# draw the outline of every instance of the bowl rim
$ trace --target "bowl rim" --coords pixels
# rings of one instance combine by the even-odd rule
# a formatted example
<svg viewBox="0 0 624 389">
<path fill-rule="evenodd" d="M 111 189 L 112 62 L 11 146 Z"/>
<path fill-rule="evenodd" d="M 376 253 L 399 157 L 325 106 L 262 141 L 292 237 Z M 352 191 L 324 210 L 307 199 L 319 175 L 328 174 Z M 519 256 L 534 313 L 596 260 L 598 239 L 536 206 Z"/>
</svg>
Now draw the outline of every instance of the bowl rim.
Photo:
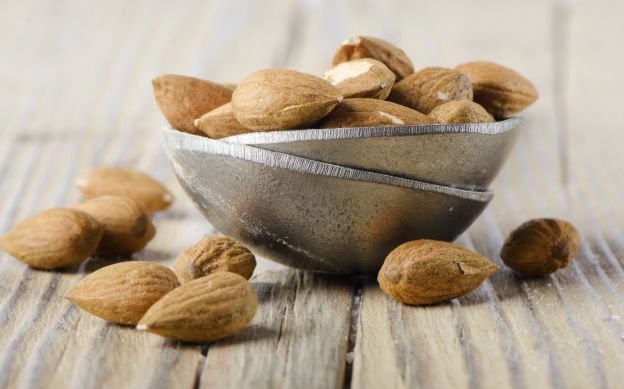
<svg viewBox="0 0 624 389">
<path fill-rule="evenodd" d="M 168 157 L 172 161 L 172 153 L 179 149 L 232 157 L 277 168 L 292 170 L 305 174 L 311 174 L 360 181 L 370 182 L 447 195 L 480 202 L 490 202 L 494 194 L 492 190 L 470 190 L 447 186 L 380 173 L 347 167 L 314 160 L 281 152 L 272 151 L 243 144 L 231 143 L 179 131 L 168 127 L 164 127 L 165 147 Z"/>
<path fill-rule="evenodd" d="M 383 137 L 412 136 L 431 134 L 456 134 L 460 133 L 484 135 L 494 135 L 506 133 L 514 129 L 525 119 L 521 116 L 515 116 L 500 121 L 488 123 L 435 124 L 412 125 L 406 126 L 362 127 L 315 129 L 285 130 L 247 133 L 220 138 L 224 142 L 240 144 L 261 144 L 282 143 L 311 140 L 330 140 L 360 138 Z"/>
</svg>

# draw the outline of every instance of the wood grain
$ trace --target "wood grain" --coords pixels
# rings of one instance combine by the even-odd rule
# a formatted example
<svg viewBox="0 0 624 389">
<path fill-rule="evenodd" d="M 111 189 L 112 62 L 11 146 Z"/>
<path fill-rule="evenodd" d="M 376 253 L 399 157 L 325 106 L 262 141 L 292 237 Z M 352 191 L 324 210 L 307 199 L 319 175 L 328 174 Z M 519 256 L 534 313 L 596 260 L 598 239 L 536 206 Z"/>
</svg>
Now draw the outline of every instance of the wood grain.
<svg viewBox="0 0 624 389">
<path fill-rule="evenodd" d="M 5 0 L 0 15 L 0 54 L 9 60 L 0 61 L 0 233 L 9 229 L 15 222 L 48 207 L 74 204 L 80 199 L 72 180 L 94 166 L 113 165 L 142 169 L 165 183 L 177 197 L 174 208 L 156 216 L 157 237 L 136 257 L 170 264 L 178 252 L 214 229 L 197 213 L 178 185 L 162 150 L 160 129 L 163 123 L 149 90 L 150 79 L 158 73 L 180 73 L 233 83 L 258 68 L 287 67 L 319 74 L 326 70 L 335 47 L 348 36 L 365 33 L 394 41 L 412 57 L 416 68 L 433 65 L 450 66 L 473 59 L 491 59 L 518 69 L 536 84 L 541 98 L 530 110 L 515 151 L 493 186 L 498 195 L 488 209 L 458 242 L 499 262 L 498 252 L 507 234 L 528 217 L 559 216 L 575 223 L 585 241 L 573 264 L 544 280 L 523 280 L 504 268 L 470 295 L 436 306 L 410 307 L 396 303 L 380 292 L 374 278 L 333 277 L 288 270 L 261 258 L 253 280 L 262 304 L 251 325 L 231 338 L 203 346 L 174 342 L 94 318 L 70 305 L 62 295 L 85 274 L 112 262 L 97 258 L 64 272 L 34 271 L 0 252 L 0 387 L 35 388 L 147 387 L 154 388 L 230 387 L 483 388 L 618 388 L 624 380 L 624 295 L 624 191 L 621 100 L 624 60 L 621 50 L 623 6 L 615 1 L 570 2 L 533 0 L 524 2 L 458 1 L 269 1 L 108 1 L 104 2 Z"/>
</svg>

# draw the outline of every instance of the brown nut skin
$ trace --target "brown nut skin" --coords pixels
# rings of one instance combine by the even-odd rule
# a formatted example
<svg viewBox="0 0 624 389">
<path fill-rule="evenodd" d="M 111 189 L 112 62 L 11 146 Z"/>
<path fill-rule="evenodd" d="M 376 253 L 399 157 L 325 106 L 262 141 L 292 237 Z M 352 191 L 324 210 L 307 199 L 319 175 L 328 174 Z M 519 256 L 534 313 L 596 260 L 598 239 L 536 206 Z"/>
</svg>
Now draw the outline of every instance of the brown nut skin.
<svg viewBox="0 0 624 389">
<path fill-rule="evenodd" d="M 238 85 L 232 96 L 232 107 L 238 121 L 245 127 L 254 131 L 263 131 L 293 129 L 309 127 L 325 116 L 341 101 L 342 97 L 336 88 L 327 81 L 312 75 L 286 69 L 265 69 L 253 73 L 242 80 Z"/>
<path fill-rule="evenodd" d="M 208 236 L 203 238 L 195 244 L 189 247 L 179 254 L 175 260 L 173 265 L 173 269 L 181 283 L 185 283 L 190 281 L 210 274 L 216 272 L 225 271 L 238 274 L 247 279 L 251 278 L 256 265 L 255 256 L 246 248 L 234 240 L 225 237 L 215 236 Z"/>
<path fill-rule="evenodd" d="M 192 134 L 203 135 L 203 133 L 198 131 L 193 124 L 194 120 L 231 100 L 232 90 L 222 85 L 197 78 L 179 75 L 168 74 L 156 77 L 152 81 L 153 93 L 161 111 L 172 127 L 180 131 L 187 132 Z"/>
<path fill-rule="evenodd" d="M 476 61 L 456 66 L 456 69 L 464 74 L 471 80 L 474 94 L 474 101 L 478 103 L 497 118 L 504 118 L 509 117 L 523 110 L 537 100 L 538 96 L 538 92 L 531 82 L 515 71 L 507 67 L 492 62 L 480 61 Z"/>
<path fill-rule="evenodd" d="M 151 307 L 137 325 L 137 329 L 151 332 L 172 339 L 194 342 L 205 342 L 219 339 L 233 334 L 244 328 L 253 318 L 258 306 L 258 301 L 255 289 L 247 280 L 237 274 L 226 272 L 218 272 L 191 281 L 180 286 L 166 295 Z"/>
<path fill-rule="evenodd" d="M 92 170 L 88 173 L 76 181 L 77 185 L 85 199 L 90 199 L 96 197 L 107 195 L 113 195 L 127 197 L 131 198 L 141 205 L 149 214 L 158 211 L 168 208 L 173 203 L 173 197 L 169 191 L 161 184 L 157 181 L 144 173 L 127 169 L 112 167 L 101 167 Z"/>
<path fill-rule="evenodd" d="M 382 39 L 368 36 L 357 36 L 344 41 L 334 54 L 332 66 L 345 62 L 357 59 L 368 58 L 372 58 L 385 64 L 396 76 L 397 81 L 402 79 L 413 73 L 414 69 L 411 61 L 404 52 L 404 51 L 390 43 Z"/>
<path fill-rule="evenodd" d="M 451 101 L 438 106 L 431 110 L 427 116 L 439 123 L 444 124 L 475 123 L 485 123 L 494 122 L 494 117 L 478 104 L 468 100 L 460 100 L 458 101 Z"/>
<path fill-rule="evenodd" d="M 62 208 L 52 208 L 24 220 L 17 224 L 0 239 L 0 247 L 17 259 L 34 268 L 43 269 L 55 269 L 79 264 L 93 254 L 98 246 L 103 234 L 103 228 L 94 218 L 84 212 L 78 210 Z"/>
<path fill-rule="evenodd" d="M 543 218 L 530 220 L 524 223 L 514 230 L 506 240 L 500 254 L 505 264 L 518 273 L 525 277 L 545 277 L 559 269 L 567 266 L 580 247 L 580 235 L 573 225 L 564 220 Z"/>
<path fill-rule="evenodd" d="M 370 98 L 384 100 L 388 97 L 395 80 L 395 74 L 386 66 L 382 62 L 369 58 L 364 58 L 340 63 L 324 73 L 324 78 L 337 88 L 344 98 Z"/>
<path fill-rule="evenodd" d="M 180 285 L 173 271 L 164 266 L 150 261 L 130 261 L 115 264 L 101 268 L 83 278 L 71 289 L 65 294 L 66 298 L 74 304 L 91 314 L 115 323 L 135 325 L 152 305 L 172 290 Z"/>
<path fill-rule="evenodd" d="M 460 246 L 446 242 L 430 240 L 417 240 L 405 243 L 397 247 L 387 256 L 381 269 L 378 274 L 378 281 L 382 290 L 391 297 L 406 304 L 415 305 L 433 304 L 449 300 L 469 293 L 475 289 L 489 276 L 498 270 L 498 266 L 483 256 Z"/>
<path fill-rule="evenodd" d="M 344 99 L 334 110 L 315 126 L 321 128 L 371 127 L 407 125 L 433 123 L 434 120 L 421 113 L 409 108 L 390 102 L 376 99 L 364 98 Z"/>
<path fill-rule="evenodd" d="M 449 101 L 460 100 L 472 100 L 473 94 L 471 82 L 468 77 L 456 70 L 438 67 L 429 67 L 421 70 L 396 83 L 393 88 L 387 100 L 412 108 L 427 115 L 432 109 Z"/>
<path fill-rule="evenodd" d="M 195 127 L 209 137 L 215 139 L 252 132 L 240 124 L 233 111 L 231 103 L 228 103 L 211 111 L 202 116 L 194 122 Z"/>
<path fill-rule="evenodd" d="M 142 250 L 155 235 L 155 229 L 147 212 L 135 201 L 128 197 L 116 196 L 101 196 L 86 201 L 73 208 L 86 212 L 103 226 L 104 232 L 96 252 L 100 255 L 106 256 L 119 255 L 129 255 Z"/>
</svg>

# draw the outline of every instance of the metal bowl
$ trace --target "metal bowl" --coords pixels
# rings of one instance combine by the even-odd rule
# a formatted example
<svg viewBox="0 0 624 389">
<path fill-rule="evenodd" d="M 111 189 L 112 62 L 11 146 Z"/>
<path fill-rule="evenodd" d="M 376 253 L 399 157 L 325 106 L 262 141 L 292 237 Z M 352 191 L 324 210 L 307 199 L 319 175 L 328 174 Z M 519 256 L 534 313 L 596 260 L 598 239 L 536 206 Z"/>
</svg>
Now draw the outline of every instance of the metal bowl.
<svg viewBox="0 0 624 389">
<path fill-rule="evenodd" d="M 276 151 L 334 164 L 465 189 L 486 189 L 501 169 L 515 142 L 521 118 L 511 118 L 500 122 L 477 124 L 428 125 L 360 128 L 315 129 L 249 133 L 220 139 L 225 142 L 250 145 L 272 151 Z"/>
<path fill-rule="evenodd" d="M 470 225 L 492 199 L 492 192 L 467 191 L 396 177 L 338 166 L 243 145 L 233 144 L 165 129 L 165 142 L 167 153 L 180 182 L 202 213 L 219 231 L 250 246 L 258 253 L 271 259 L 295 268 L 336 273 L 370 273 L 378 271 L 387 253 L 405 241 L 422 238 L 453 240 Z"/>
</svg>

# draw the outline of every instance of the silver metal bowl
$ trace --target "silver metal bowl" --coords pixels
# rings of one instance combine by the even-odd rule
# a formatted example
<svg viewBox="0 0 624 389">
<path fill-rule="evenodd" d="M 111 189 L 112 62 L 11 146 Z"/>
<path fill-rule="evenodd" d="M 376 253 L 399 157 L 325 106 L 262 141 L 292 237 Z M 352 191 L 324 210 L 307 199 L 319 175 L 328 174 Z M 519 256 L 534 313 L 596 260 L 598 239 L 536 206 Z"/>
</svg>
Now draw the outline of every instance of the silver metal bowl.
<svg viewBox="0 0 624 389">
<path fill-rule="evenodd" d="M 461 190 L 382 174 L 347 168 L 243 145 L 229 143 L 165 129 L 165 142 L 167 153 L 180 182 L 202 213 L 219 231 L 250 246 L 259 254 L 292 267 L 317 271 L 344 273 L 372 273 L 378 270 L 388 252 L 405 241 L 422 238 L 453 240 L 470 225 L 486 206 L 494 195 L 490 192 Z"/>
<path fill-rule="evenodd" d="M 486 189 L 500 170 L 515 143 L 521 118 L 511 118 L 500 122 L 479 124 L 429 125 L 359 128 L 316 129 L 249 133 L 220 139 L 225 142 L 250 145 L 268 150 L 276 151 L 334 164 L 465 189 Z"/>
</svg>

